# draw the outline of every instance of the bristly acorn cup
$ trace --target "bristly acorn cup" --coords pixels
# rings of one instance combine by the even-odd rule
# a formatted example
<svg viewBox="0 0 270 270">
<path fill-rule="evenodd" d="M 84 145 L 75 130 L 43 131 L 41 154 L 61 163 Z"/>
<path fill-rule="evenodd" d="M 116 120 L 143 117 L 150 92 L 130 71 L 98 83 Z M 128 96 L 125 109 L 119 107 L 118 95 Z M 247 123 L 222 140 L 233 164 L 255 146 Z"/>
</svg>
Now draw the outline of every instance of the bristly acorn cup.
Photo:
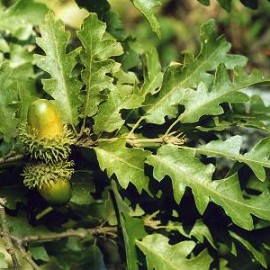
<svg viewBox="0 0 270 270">
<path fill-rule="evenodd" d="M 31 103 L 29 107 L 27 117 L 27 124 L 20 129 L 19 137 L 25 148 L 25 152 L 29 154 L 31 159 L 40 160 L 45 162 L 54 163 L 67 159 L 70 153 L 70 146 L 74 141 L 74 137 L 72 133 L 62 121 L 58 108 L 51 101 L 44 99 L 39 99 Z"/>
<path fill-rule="evenodd" d="M 69 181 L 74 171 L 73 167 L 74 163 L 67 160 L 71 151 L 70 147 L 74 140 L 72 134 L 63 123 L 57 107 L 51 101 L 44 99 L 40 99 L 33 102 L 29 108 L 27 118 L 27 123 L 24 127 L 20 129 L 20 138 L 25 147 L 26 152 L 30 155 L 30 162 L 25 167 L 22 176 L 24 176 L 24 185 L 31 189 L 36 188 L 42 197 L 49 203 L 53 205 L 62 205 L 67 203 L 71 197 L 71 187 Z"/>
</svg>

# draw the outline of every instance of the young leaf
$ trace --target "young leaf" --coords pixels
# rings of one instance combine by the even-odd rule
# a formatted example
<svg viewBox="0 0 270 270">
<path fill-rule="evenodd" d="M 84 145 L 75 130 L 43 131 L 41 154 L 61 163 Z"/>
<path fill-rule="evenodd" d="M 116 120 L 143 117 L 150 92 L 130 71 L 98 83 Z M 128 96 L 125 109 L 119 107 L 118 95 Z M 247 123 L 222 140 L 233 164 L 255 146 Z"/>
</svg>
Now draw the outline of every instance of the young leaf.
<svg viewBox="0 0 270 270">
<path fill-rule="evenodd" d="M 145 117 L 148 122 L 159 124 L 163 124 L 165 120 L 165 115 L 171 118 L 176 116 L 178 112 L 177 107 L 183 101 L 187 94 L 186 92 L 188 88 L 192 88 L 197 87 L 200 82 L 204 82 L 208 86 L 213 79 L 209 72 L 215 70 L 220 63 L 225 63 L 226 67 L 231 69 L 238 65 L 243 65 L 247 62 L 245 58 L 237 55 L 233 55 L 227 54 L 231 46 L 223 37 L 217 37 L 215 31 L 215 24 L 213 20 L 209 20 L 201 29 L 201 50 L 198 56 L 194 59 L 186 62 L 184 66 L 178 65 L 170 65 L 165 72 L 161 89 L 156 96 L 149 97 L 145 103 L 145 110 L 146 112 Z"/>
<path fill-rule="evenodd" d="M 247 95 L 238 91 L 254 84 L 260 83 L 265 81 L 265 78 L 258 72 L 254 72 L 250 74 L 250 75 L 239 69 L 236 71 L 238 75 L 234 79 L 232 83 L 229 77 L 225 67 L 222 63 L 218 68 L 215 75 L 214 85 L 210 87 L 210 90 L 204 83 L 200 83 L 196 91 L 192 90 L 193 89 L 188 90 L 181 104 L 185 106 L 185 111 L 180 115 L 179 120 L 184 123 L 190 123 L 195 122 L 199 120 L 201 116 L 206 115 L 215 115 L 223 113 L 223 108 L 219 105 L 224 102 L 233 103 L 242 103 L 248 101 L 249 99 Z"/>
<path fill-rule="evenodd" d="M 180 269 L 182 270 L 209 269 L 211 263 L 213 259 L 207 252 L 208 251 L 204 250 L 198 255 L 187 260 L 187 256 L 190 255 L 196 244 L 192 241 L 183 241 L 175 245 L 171 245 L 168 243 L 169 239 L 164 236 L 160 234 L 153 234 L 147 236 L 141 241 L 136 241 L 136 243 L 139 248 L 146 256 L 147 263 L 148 269 L 165 270 L 173 270 Z"/>
<path fill-rule="evenodd" d="M 137 9 L 141 11 L 140 12 L 144 14 L 150 24 L 151 27 L 153 31 L 157 34 L 159 38 L 161 38 L 160 25 L 155 16 L 154 13 L 153 9 L 161 5 L 161 1 L 159 0 L 146 0 L 148 1 L 140 0 L 131 0 Z"/>
<path fill-rule="evenodd" d="M 269 194 L 265 193 L 247 200 L 243 198 L 238 178 L 236 174 L 231 176 L 226 179 L 215 181 L 211 180 L 214 169 L 212 165 L 204 165 L 195 156 L 197 150 L 191 149 L 178 149 L 178 147 L 170 145 L 160 147 L 156 155 L 152 155 L 147 158 L 147 163 L 154 167 L 154 177 L 160 181 L 167 175 L 171 178 L 174 192 L 174 196 L 177 202 L 179 203 L 185 191 L 186 187 L 190 187 L 194 195 L 195 202 L 198 209 L 201 214 L 204 212 L 210 200 L 219 205 L 223 208 L 227 215 L 231 217 L 232 221 L 237 225 L 248 230 L 253 229 L 253 222 L 251 214 L 266 220 L 270 220 L 270 210 L 268 206 L 270 202 L 270 198 Z"/>
<path fill-rule="evenodd" d="M 64 23 L 59 20 L 55 21 L 52 13 L 50 11 L 45 18 L 45 24 L 40 27 L 41 34 L 41 38 L 37 38 L 36 42 L 45 53 L 45 55 L 35 55 L 36 62 L 39 67 L 50 74 L 51 78 L 42 80 L 45 91 L 54 98 L 62 114 L 64 122 L 74 125 L 78 124 L 79 112 L 79 108 L 82 102 L 79 98 L 80 92 L 82 85 L 78 78 L 72 75 L 72 72 L 76 64 L 76 58 L 79 52 L 78 48 L 66 54 L 67 46 L 70 37 L 70 33 L 64 30 Z"/>
<path fill-rule="evenodd" d="M 195 148 L 197 152 L 201 153 L 210 157 L 220 156 L 224 156 L 230 159 L 245 163 L 253 170 L 255 174 L 261 181 L 265 181 L 266 177 L 265 168 L 270 168 L 270 162 L 269 158 L 270 152 L 270 138 L 265 138 L 260 141 L 248 152 L 243 155 L 239 153 L 241 148 L 242 142 L 242 137 L 238 135 L 231 137 L 225 141 L 219 140 L 212 141 L 207 144 L 197 148 Z"/>
<path fill-rule="evenodd" d="M 113 79 L 108 75 L 116 69 L 117 63 L 110 57 L 121 55 L 123 51 L 122 47 L 113 37 L 106 33 L 106 26 L 104 22 L 99 21 L 97 15 L 92 12 L 85 20 L 80 31 L 78 31 L 78 37 L 82 43 L 83 47 L 83 51 L 80 55 L 81 61 L 85 68 L 82 73 L 82 79 L 86 87 L 84 97 L 84 105 L 81 116 L 84 118 L 88 116 L 93 116 L 98 111 L 98 106 L 103 100 L 101 95 L 104 90 L 114 90 Z"/>
<path fill-rule="evenodd" d="M 121 186 L 126 189 L 128 187 L 129 183 L 133 183 L 140 193 L 143 189 L 147 191 L 148 189 L 148 179 L 144 172 L 144 162 L 146 158 L 149 154 L 149 152 L 139 149 L 130 149 L 125 146 L 125 140 L 120 139 L 112 142 L 104 142 L 99 144 L 95 149 L 95 150 L 100 167 L 102 170 L 106 170 L 109 177 L 115 174 Z"/>
</svg>

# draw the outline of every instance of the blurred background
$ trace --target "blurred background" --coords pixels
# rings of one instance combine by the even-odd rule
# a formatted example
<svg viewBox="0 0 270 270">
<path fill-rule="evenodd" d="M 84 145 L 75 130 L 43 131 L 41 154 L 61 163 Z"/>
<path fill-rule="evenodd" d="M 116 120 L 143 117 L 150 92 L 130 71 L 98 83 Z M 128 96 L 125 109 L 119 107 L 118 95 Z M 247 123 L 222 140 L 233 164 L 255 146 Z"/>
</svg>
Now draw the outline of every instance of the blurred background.
<svg viewBox="0 0 270 270">
<path fill-rule="evenodd" d="M 137 51 L 142 44 L 145 48 L 149 45 L 155 44 L 158 49 L 163 67 L 171 61 L 179 61 L 181 52 L 186 50 L 191 51 L 197 51 L 199 47 L 199 26 L 210 18 L 216 19 L 219 34 L 225 34 L 227 38 L 232 44 L 232 52 L 242 54 L 249 58 L 249 66 L 260 68 L 266 75 L 270 74 L 270 30 L 269 26 L 270 12 L 270 3 L 266 1 L 261 1 L 258 10 L 252 10 L 244 6 L 238 1 L 233 1 L 231 13 L 226 11 L 215 1 L 211 0 L 211 5 L 207 7 L 202 5 L 196 0 L 162 0 L 162 7 L 156 9 L 156 13 L 162 29 L 162 38 L 158 39 L 156 35 L 151 30 L 146 20 L 132 4 L 129 0 L 108 0 L 114 12 L 118 15 L 126 29 L 126 36 L 130 35 L 136 39 Z M 88 12 L 78 9 L 75 1 L 69 0 L 39 0 L 47 5 L 55 11 L 56 15 L 72 27 L 78 27 Z"/>
<path fill-rule="evenodd" d="M 270 16 L 270 2 L 264 0 L 260 1 L 259 9 L 253 10 L 244 6 L 238 1 L 232 1 L 232 7 L 231 12 L 228 12 L 221 7 L 216 0 L 211 0 L 211 5 L 207 7 L 202 5 L 196 0 L 162 0 L 162 5 L 156 9 L 156 14 L 161 25 L 162 38 L 160 39 L 153 33 L 147 21 L 129 0 L 108 0 L 116 16 L 120 18 L 120 21 L 115 20 L 115 23 L 120 24 L 116 27 L 121 28 L 121 21 L 124 29 L 118 36 L 124 40 L 131 35 L 132 45 L 133 49 L 138 53 L 142 49 L 146 50 L 148 45 L 155 45 L 158 50 L 161 62 L 163 67 L 167 65 L 172 61 L 181 61 L 181 52 L 186 51 L 195 52 L 199 50 L 199 29 L 201 24 L 205 22 L 210 18 L 216 19 L 218 33 L 225 35 L 228 40 L 232 43 L 232 52 L 241 54 L 247 56 L 249 59 L 248 67 L 252 68 L 256 67 L 263 71 L 265 75 L 270 75 L 270 28 L 268 27 Z M 64 21 L 71 28 L 78 28 L 82 21 L 87 15 L 87 11 L 83 9 L 79 9 L 75 0 L 36 0 L 34 1 L 44 3 L 55 12 L 56 16 Z M 87 5 L 94 7 L 107 0 L 92 0 Z M 17 1 L 15 0 L 1 0 L 5 5 L 9 5 Z M 77 0 L 79 3 L 84 1 Z"/>
</svg>

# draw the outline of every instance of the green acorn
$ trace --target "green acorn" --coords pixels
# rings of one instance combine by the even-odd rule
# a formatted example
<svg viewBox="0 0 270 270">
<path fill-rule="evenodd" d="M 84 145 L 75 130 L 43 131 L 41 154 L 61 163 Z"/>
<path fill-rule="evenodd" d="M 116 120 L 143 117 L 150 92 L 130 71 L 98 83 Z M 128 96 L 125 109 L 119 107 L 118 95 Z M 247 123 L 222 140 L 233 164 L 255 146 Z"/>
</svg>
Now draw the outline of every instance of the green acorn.
<svg viewBox="0 0 270 270">
<path fill-rule="evenodd" d="M 40 194 L 49 204 L 53 205 L 57 205 L 59 206 L 68 203 L 72 195 L 70 182 L 64 179 L 59 179 L 56 181 L 51 181 L 38 188 L 38 190 Z"/>
<path fill-rule="evenodd" d="M 25 147 L 26 152 L 30 154 L 31 159 L 42 160 L 49 163 L 56 163 L 62 160 L 66 160 L 70 153 L 70 145 L 74 142 L 74 138 L 72 132 L 63 124 L 58 108 L 51 101 L 44 99 L 38 99 L 29 106 L 27 118 L 27 125 L 21 128 L 19 136 L 21 140 Z"/>
<path fill-rule="evenodd" d="M 41 162 L 37 163 L 30 163 L 25 166 L 22 176 L 24 176 L 23 184 L 30 189 L 36 188 L 42 197 L 49 203 L 55 205 L 59 205 L 66 204 L 69 200 L 71 196 L 71 187 L 69 181 L 74 171 L 73 166 L 73 162 L 63 161 L 58 163 L 46 164 Z"/>
</svg>

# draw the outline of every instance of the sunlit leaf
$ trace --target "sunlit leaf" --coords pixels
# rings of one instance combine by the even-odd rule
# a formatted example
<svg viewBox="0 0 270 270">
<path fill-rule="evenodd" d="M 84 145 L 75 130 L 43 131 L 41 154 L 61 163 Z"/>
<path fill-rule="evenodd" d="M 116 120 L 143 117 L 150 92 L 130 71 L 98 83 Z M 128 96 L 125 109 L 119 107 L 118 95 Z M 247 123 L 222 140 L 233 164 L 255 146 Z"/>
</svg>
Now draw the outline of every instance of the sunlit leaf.
<svg viewBox="0 0 270 270">
<path fill-rule="evenodd" d="M 79 119 L 79 108 L 81 104 L 81 100 L 79 98 L 80 92 L 82 85 L 76 76 L 72 76 L 72 72 L 77 62 L 76 61 L 79 51 L 78 49 L 72 51 L 67 54 L 67 47 L 70 37 L 70 32 L 65 31 L 63 22 L 59 20 L 55 21 L 53 14 L 49 13 L 46 17 L 45 23 L 40 27 L 41 37 L 37 39 L 37 43 L 42 50 L 44 51 L 45 55 L 35 55 L 35 58 L 39 67 L 50 74 L 51 78 L 42 80 L 45 91 L 54 98 L 62 114 L 64 122 L 76 125 Z"/>
<path fill-rule="evenodd" d="M 164 236 L 160 234 L 153 234 L 147 236 L 141 241 L 136 241 L 136 244 L 145 255 L 147 261 L 148 269 L 165 270 L 163 269 L 174 270 L 179 269 L 183 270 L 202 269 L 208 269 L 213 259 L 211 257 L 205 249 L 198 255 L 189 259 L 186 258 L 193 250 L 196 244 L 192 241 L 183 241 L 177 244 L 171 245 L 168 242 L 169 239 Z"/>
</svg>

